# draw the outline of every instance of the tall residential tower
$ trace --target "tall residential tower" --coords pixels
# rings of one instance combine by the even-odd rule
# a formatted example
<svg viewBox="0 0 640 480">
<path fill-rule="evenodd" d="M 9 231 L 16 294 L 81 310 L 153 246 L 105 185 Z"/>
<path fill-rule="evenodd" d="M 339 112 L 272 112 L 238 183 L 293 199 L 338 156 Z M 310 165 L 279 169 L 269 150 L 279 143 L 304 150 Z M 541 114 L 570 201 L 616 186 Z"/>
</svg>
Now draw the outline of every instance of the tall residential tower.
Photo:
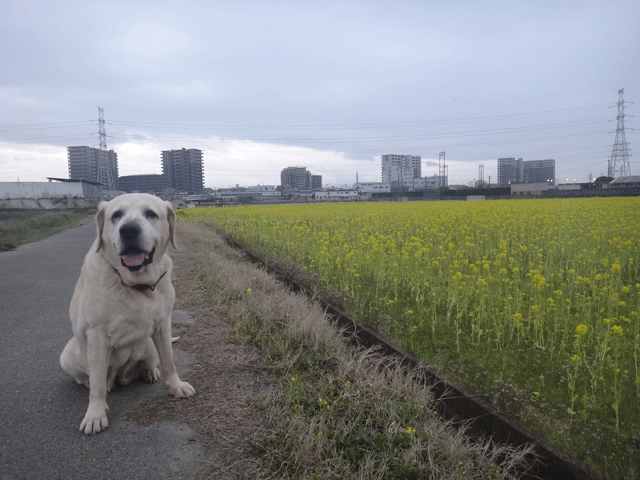
<svg viewBox="0 0 640 480">
<path fill-rule="evenodd" d="M 555 159 L 525 161 L 521 158 L 512 158 L 499 158 L 497 167 L 498 175 L 498 184 L 504 186 L 516 183 L 524 183 L 547 182 L 555 184 Z"/>
<path fill-rule="evenodd" d="M 69 179 L 76 180 L 85 180 L 95 182 L 99 182 L 99 168 L 100 164 L 107 165 L 110 170 L 110 174 L 114 181 L 118 178 L 118 161 L 117 154 L 112 150 L 102 150 L 98 148 L 86 146 L 67 146 L 68 159 Z"/>
<path fill-rule="evenodd" d="M 186 192 L 190 194 L 194 194 L 201 193 L 204 188 L 204 177 L 202 151 L 197 149 L 184 149 L 178 150 L 162 151 L 162 174 L 166 176 L 169 186 L 179 192 Z"/>
<path fill-rule="evenodd" d="M 382 156 L 382 162 L 381 166 L 382 176 L 382 182 L 391 184 L 392 182 L 396 182 L 400 184 L 406 181 L 421 177 L 421 156 L 388 154 Z"/>
</svg>

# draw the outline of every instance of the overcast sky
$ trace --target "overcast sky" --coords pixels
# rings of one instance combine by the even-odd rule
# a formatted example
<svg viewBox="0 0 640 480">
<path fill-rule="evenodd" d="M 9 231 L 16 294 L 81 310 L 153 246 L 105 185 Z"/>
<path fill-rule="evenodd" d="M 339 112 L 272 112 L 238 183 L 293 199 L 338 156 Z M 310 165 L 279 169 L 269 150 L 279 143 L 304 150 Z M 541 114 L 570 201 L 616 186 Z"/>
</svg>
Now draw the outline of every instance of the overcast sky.
<svg viewBox="0 0 640 480">
<path fill-rule="evenodd" d="M 497 158 L 556 159 L 556 178 L 582 181 L 605 173 L 615 137 L 618 90 L 625 87 L 626 138 L 635 156 L 631 158 L 631 173 L 640 174 L 640 6 L 639 0 L 619 1 L 364 1 L 135 1 L 72 1 L 4 0 L 0 20 L 0 181 L 46 181 L 47 176 L 68 178 L 66 147 L 72 145 L 98 146 L 98 106 L 104 109 L 108 147 L 118 153 L 120 175 L 161 173 L 161 150 L 195 147 L 204 151 L 206 187 L 278 185 L 283 167 L 304 166 L 327 184 L 339 185 L 381 180 L 381 155 L 392 153 L 421 155 L 423 176 L 437 174 L 439 152 L 445 151 L 450 183 L 468 183 L 478 178 L 479 165 L 484 165 L 484 180 L 496 181 Z"/>
</svg>

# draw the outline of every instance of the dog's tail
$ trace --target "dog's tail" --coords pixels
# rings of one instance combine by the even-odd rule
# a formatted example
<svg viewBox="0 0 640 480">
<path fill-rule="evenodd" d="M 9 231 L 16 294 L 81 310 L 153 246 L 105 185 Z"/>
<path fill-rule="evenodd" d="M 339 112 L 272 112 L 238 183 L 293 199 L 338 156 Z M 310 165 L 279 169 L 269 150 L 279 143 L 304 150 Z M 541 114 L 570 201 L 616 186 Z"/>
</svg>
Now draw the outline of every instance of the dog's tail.
<svg viewBox="0 0 640 480">
<path fill-rule="evenodd" d="M 178 341 L 181 337 L 179 336 L 175 337 L 172 337 L 171 339 L 171 343 L 174 343 Z"/>
</svg>

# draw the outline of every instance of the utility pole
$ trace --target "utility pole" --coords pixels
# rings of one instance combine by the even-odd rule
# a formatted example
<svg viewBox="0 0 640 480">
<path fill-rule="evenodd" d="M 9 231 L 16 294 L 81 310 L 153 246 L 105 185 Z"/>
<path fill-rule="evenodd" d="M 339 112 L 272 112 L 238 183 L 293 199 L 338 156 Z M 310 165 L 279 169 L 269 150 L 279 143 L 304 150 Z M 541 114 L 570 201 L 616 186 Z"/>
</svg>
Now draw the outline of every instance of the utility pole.
<svg viewBox="0 0 640 480">
<path fill-rule="evenodd" d="M 98 170 L 97 181 L 103 185 L 103 194 L 108 194 L 108 198 L 114 198 L 116 195 L 115 179 L 113 177 L 112 169 L 110 164 L 106 140 L 107 135 L 105 129 L 104 110 L 98 106 L 99 114 L 99 128 L 100 150 L 98 157 Z"/>
<path fill-rule="evenodd" d="M 624 92 L 624 87 L 618 91 L 619 97 L 617 105 L 618 109 L 617 114 L 617 123 L 616 134 L 611 156 L 608 162 L 608 177 L 622 177 L 631 175 L 629 160 L 630 155 L 629 150 L 629 146 L 626 140 L 624 125 L 624 100 L 623 96 Z"/>
</svg>

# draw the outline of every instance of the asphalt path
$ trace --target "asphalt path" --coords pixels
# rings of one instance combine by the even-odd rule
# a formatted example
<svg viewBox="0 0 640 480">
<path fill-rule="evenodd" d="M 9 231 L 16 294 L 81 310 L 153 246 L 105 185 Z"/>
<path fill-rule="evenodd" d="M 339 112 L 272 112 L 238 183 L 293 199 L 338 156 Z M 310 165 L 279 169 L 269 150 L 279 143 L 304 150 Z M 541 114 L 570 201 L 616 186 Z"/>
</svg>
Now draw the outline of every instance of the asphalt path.
<svg viewBox="0 0 640 480">
<path fill-rule="evenodd" d="M 125 387 L 116 388 L 106 396 L 110 410 L 108 430 L 90 437 L 78 431 L 88 404 L 88 389 L 76 383 L 59 365 L 59 356 L 72 334 L 68 310 L 74 286 L 80 272 L 82 262 L 96 235 L 95 225 L 91 224 L 71 229 L 38 242 L 23 245 L 13 251 L 0 254 L 0 479 L 121 479 L 193 478 L 205 456 L 194 431 L 186 423 L 162 422 L 144 427 L 123 420 L 123 415 L 146 398 L 168 394 L 162 380 L 153 386 L 137 381 Z"/>
</svg>

